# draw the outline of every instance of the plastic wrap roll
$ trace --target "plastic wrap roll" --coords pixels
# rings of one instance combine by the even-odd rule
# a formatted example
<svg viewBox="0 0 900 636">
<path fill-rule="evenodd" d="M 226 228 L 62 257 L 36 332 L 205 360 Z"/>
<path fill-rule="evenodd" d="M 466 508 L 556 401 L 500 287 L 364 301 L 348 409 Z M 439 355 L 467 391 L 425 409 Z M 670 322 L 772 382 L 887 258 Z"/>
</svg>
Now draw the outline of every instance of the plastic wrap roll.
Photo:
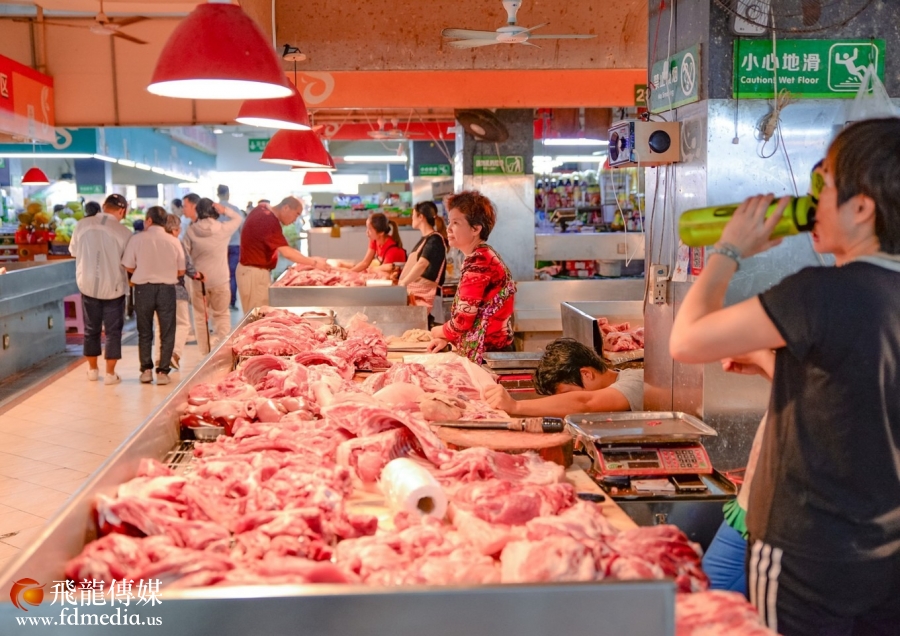
<svg viewBox="0 0 900 636">
<path fill-rule="evenodd" d="M 441 486 L 429 471 L 412 460 L 400 457 L 389 462 L 381 472 L 380 486 L 386 498 L 389 507 L 394 514 L 401 511 L 414 512 L 443 519 L 447 508 L 447 498 Z"/>
</svg>

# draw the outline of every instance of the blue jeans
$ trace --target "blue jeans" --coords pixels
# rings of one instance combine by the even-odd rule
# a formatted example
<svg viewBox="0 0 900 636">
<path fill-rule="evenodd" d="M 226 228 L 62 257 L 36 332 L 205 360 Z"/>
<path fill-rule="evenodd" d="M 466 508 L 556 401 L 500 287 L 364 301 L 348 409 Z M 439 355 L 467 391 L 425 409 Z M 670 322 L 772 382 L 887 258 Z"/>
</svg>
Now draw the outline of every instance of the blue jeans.
<svg viewBox="0 0 900 636">
<path fill-rule="evenodd" d="M 747 543 L 740 533 L 723 521 L 702 560 L 702 566 L 710 580 L 710 589 L 733 591 L 747 595 L 746 564 Z"/>
<path fill-rule="evenodd" d="M 237 290 L 236 269 L 239 263 L 240 251 L 240 245 L 228 245 L 228 260 L 230 276 L 230 306 L 233 307 L 236 305 L 237 295 Z"/>
</svg>

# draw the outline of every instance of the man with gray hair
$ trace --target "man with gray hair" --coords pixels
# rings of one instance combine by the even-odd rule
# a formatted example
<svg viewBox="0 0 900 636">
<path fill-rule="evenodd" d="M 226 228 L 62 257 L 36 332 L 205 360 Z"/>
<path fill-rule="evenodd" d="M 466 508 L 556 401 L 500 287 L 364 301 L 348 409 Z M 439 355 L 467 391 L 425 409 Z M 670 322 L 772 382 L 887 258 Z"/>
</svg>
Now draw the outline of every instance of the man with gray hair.
<svg viewBox="0 0 900 636">
<path fill-rule="evenodd" d="M 302 212 L 303 208 L 302 201 L 290 195 L 273 207 L 260 205 L 253 209 L 244 222 L 240 243 L 240 262 L 237 268 L 237 283 L 243 309 L 246 313 L 254 308 L 268 304 L 272 270 L 276 267 L 279 254 L 296 263 L 323 269 L 327 267 L 323 259 L 315 259 L 308 257 L 289 245 L 282 231 L 282 225 L 289 225 L 295 222 Z"/>
</svg>

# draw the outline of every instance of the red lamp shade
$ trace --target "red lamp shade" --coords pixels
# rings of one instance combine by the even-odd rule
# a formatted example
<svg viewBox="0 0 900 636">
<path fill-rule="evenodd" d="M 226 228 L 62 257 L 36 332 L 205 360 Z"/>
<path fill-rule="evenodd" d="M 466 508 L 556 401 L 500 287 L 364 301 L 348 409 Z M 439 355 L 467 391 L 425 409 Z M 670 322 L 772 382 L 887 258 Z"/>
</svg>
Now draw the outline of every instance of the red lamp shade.
<svg viewBox="0 0 900 636">
<path fill-rule="evenodd" d="M 328 172 L 322 171 L 308 171 L 304 176 L 302 184 L 305 186 L 320 185 L 330 185 L 334 183 L 331 176 Z"/>
<path fill-rule="evenodd" d="M 261 99 L 287 97 L 292 92 L 272 47 L 254 21 L 236 4 L 224 4 L 219 1 L 199 5 L 177 26 L 168 39 L 157 63 L 147 90 L 160 96 L 196 99 Z"/>
<path fill-rule="evenodd" d="M 42 170 L 35 166 L 30 169 L 23 175 L 22 182 L 23 185 L 48 185 L 50 181 L 46 174 Z"/>
<path fill-rule="evenodd" d="M 311 169 L 326 170 L 333 170 L 335 166 L 332 158 L 316 134 L 311 130 L 306 131 L 280 130 L 272 136 L 267 144 L 260 160 L 265 162 Z"/>
<path fill-rule="evenodd" d="M 292 93 L 289 97 L 261 100 L 249 100 L 244 102 L 236 119 L 240 123 L 253 126 L 294 130 L 311 130 L 308 112 L 305 104 L 298 90 L 292 87 Z"/>
</svg>

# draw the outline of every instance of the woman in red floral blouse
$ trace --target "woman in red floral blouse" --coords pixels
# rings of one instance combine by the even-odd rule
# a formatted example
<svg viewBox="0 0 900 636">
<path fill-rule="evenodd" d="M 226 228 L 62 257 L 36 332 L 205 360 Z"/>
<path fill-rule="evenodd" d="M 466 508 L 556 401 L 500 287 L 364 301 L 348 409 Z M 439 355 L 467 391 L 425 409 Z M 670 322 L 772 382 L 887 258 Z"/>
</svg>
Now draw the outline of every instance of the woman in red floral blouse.
<svg viewBox="0 0 900 636">
<path fill-rule="evenodd" d="M 439 351 L 449 343 L 453 344 L 459 353 L 480 364 L 485 351 L 512 350 L 513 334 L 511 323 L 516 287 L 510 272 L 498 254 L 486 242 L 496 222 L 495 208 L 488 198 L 476 191 L 465 191 L 448 198 L 448 241 L 450 246 L 458 248 L 466 257 L 461 269 L 458 287 L 451 309 L 451 317 L 448 322 L 432 329 L 433 340 L 429 351 Z"/>
</svg>

